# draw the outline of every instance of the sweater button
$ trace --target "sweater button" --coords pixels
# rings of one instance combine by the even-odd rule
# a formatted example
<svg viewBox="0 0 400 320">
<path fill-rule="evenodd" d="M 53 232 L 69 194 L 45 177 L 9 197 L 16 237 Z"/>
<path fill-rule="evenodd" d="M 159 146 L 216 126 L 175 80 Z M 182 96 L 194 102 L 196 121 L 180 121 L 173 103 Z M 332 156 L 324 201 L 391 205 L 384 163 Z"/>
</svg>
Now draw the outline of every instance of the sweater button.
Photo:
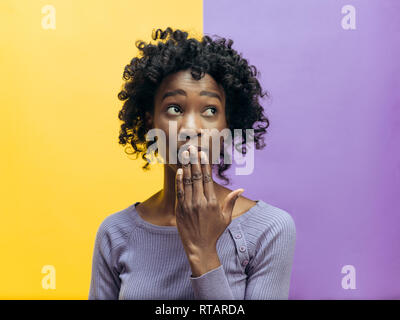
<svg viewBox="0 0 400 320">
<path fill-rule="evenodd" d="M 242 237 L 240 233 L 238 234 L 236 234 L 235 238 L 238 239 L 240 239 Z"/>
<path fill-rule="evenodd" d="M 242 265 L 245 266 L 247 265 L 249 261 L 247 260 L 243 260 Z"/>
<path fill-rule="evenodd" d="M 240 246 L 239 250 L 242 252 L 245 252 L 246 248 L 244 246 Z"/>
</svg>

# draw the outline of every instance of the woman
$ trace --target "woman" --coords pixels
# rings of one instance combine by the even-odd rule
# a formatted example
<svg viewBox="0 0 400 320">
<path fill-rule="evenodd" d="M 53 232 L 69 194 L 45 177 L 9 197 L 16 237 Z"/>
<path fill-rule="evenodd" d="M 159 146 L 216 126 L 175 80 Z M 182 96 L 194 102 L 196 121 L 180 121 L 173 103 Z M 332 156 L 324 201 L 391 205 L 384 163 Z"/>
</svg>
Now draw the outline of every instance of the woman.
<svg viewBox="0 0 400 320">
<path fill-rule="evenodd" d="M 190 139 L 190 143 L 184 145 L 175 139 L 179 150 L 177 164 L 170 160 L 171 152 L 165 155 L 164 188 L 143 202 L 137 202 L 107 217 L 98 228 L 94 251 L 89 299 L 287 299 L 296 237 L 294 221 L 288 213 L 261 200 L 254 201 L 241 195 L 243 189 L 231 190 L 213 181 L 212 169 L 216 169 L 219 177 L 229 183 L 229 179 L 222 173 L 231 166 L 223 162 L 209 161 L 217 157 L 210 149 L 199 150 L 200 141 L 215 141 L 215 135 L 204 136 L 205 129 L 220 131 L 224 129 L 254 128 L 253 140 L 257 149 L 264 147 L 263 138 L 269 123 L 257 98 L 264 96 L 257 78 L 257 70 L 231 48 L 233 41 L 221 38 L 214 40 L 205 35 L 200 41 L 188 37 L 188 32 L 157 29 L 153 37 L 157 44 L 150 44 L 140 41 L 136 44 L 142 55 L 126 66 L 124 72 L 125 86 L 118 96 L 125 103 L 118 116 L 121 121 L 120 144 L 132 146 L 136 154 L 142 153 L 142 158 L 148 160 L 146 150 L 157 144 L 156 154 L 163 141 L 146 141 L 146 134 L 152 129 L 162 130 L 166 135 L 166 149 L 169 150 L 170 124 L 174 123 L 180 136 Z M 244 133 L 240 145 L 246 147 Z"/>
</svg>

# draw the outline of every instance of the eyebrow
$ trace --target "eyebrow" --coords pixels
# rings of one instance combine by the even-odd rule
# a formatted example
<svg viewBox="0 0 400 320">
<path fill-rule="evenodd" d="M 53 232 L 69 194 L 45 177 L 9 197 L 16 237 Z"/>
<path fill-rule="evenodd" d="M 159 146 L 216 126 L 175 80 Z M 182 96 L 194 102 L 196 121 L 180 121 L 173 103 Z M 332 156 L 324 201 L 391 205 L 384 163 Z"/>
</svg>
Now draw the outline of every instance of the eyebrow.
<svg viewBox="0 0 400 320">
<path fill-rule="evenodd" d="M 182 95 L 187 96 L 187 95 L 185 91 L 181 89 L 176 89 L 178 90 L 169 91 L 165 93 L 162 97 L 161 101 L 165 99 L 165 98 L 169 96 L 173 96 L 178 94 Z M 198 94 L 201 96 L 208 96 L 213 97 L 218 99 L 222 102 L 220 95 L 214 92 L 206 91 L 202 91 Z"/>
</svg>

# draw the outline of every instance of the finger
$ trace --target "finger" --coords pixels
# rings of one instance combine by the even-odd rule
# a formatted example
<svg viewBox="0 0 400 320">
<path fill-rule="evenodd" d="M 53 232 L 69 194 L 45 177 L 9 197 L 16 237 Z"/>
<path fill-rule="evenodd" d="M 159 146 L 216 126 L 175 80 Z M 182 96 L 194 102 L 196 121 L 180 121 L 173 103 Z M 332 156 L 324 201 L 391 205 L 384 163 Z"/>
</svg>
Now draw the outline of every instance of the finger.
<svg viewBox="0 0 400 320">
<path fill-rule="evenodd" d="M 226 219 L 230 222 L 231 218 L 234 206 L 236 202 L 240 195 L 241 194 L 245 191 L 241 188 L 233 191 L 227 195 L 223 202 L 222 207 L 222 212 Z"/>
<path fill-rule="evenodd" d="M 191 166 L 190 162 L 189 153 L 186 149 L 182 154 L 183 158 L 183 166 L 182 164 L 183 172 L 183 180 L 184 198 L 184 202 L 185 202 L 191 205 L 192 201 L 192 185 L 191 170 Z"/>
<path fill-rule="evenodd" d="M 178 168 L 177 170 L 176 179 L 176 195 L 177 201 L 180 206 L 182 205 L 184 201 L 184 196 L 183 179 L 183 172 L 182 168 Z"/>
<path fill-rule="evenodd" d="M 193 146 L 190 146 L 189 148 L 191 163 L 191 175 L 193 183 L 192 188 L 193 192 L 192 197 L 192 201 L 195 203 L 199 203 L 202 198 L 204 197 L 203 184 L 203 176 L 199 157 L 199 153 L 197 149 Z"/>
<path fill-rule="evenodd" d="M 203 186 L 204 194 L 207 200 L 209 201 L 214 197 L 215 197 L 214 185 L 212 177 L 211 163 L 210 165 L 208 155 L 203 151 L 200 152 L 201 162 L 201 168 L 203 176 Z"/>
</svg>

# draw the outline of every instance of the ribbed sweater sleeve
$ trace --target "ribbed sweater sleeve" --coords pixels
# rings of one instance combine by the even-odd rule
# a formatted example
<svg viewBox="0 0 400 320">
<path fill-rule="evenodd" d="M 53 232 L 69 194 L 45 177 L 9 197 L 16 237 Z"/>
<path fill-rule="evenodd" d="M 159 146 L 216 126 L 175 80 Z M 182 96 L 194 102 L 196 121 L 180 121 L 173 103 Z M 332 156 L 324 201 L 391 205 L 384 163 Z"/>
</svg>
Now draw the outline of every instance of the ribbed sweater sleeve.
<svg viewBox="0 0 400 320">
<path fill-rule="evenodd" d="M 119 255 L 126 250 L 126 240 L 132 232 L 132 228 L 129 224 L 130 220 L 125 215 L 117 214 L 116 215 L 107 217 L 101 224 L 97 231 L 93 253 L 92 264 L 92 274 L 89 293 L 89 300 L 117 300 L 119 296 L 121 281 L 120 277 L 121 267 L 118 262 Z"/>
<path fill-rule="evenodd" d="M 220 266 L 198 277 L 190 277 L 196 300 L 235 300 L 230 287 L 224 270 L 222 264 Z"/>
<path fill-rule="evenodd" d="M 245 300 L 288 300 L 292 266 L 294 256 L 296 237 L 296 230 L 293 218 L 285 211 L 279 209 L 279 215 L 274 215 L 268 220 L 253 221 L 253 225 L 265 226 L 259 235 L 259 240 L 256 247 L 254 256 L 248 267 L 248 277 L 245 295 Z"/>
<path fill-rule="evenodd" d="M 113 267 L 111 252 L 110 241 L 107 241 L 107 235 L 101 227 L 97 233 L 96 237 L 92 263 L 92 279 L 89 294 L 89 300 L 114 300 L 118 299 L 120 280 Z"/>
</svg>

